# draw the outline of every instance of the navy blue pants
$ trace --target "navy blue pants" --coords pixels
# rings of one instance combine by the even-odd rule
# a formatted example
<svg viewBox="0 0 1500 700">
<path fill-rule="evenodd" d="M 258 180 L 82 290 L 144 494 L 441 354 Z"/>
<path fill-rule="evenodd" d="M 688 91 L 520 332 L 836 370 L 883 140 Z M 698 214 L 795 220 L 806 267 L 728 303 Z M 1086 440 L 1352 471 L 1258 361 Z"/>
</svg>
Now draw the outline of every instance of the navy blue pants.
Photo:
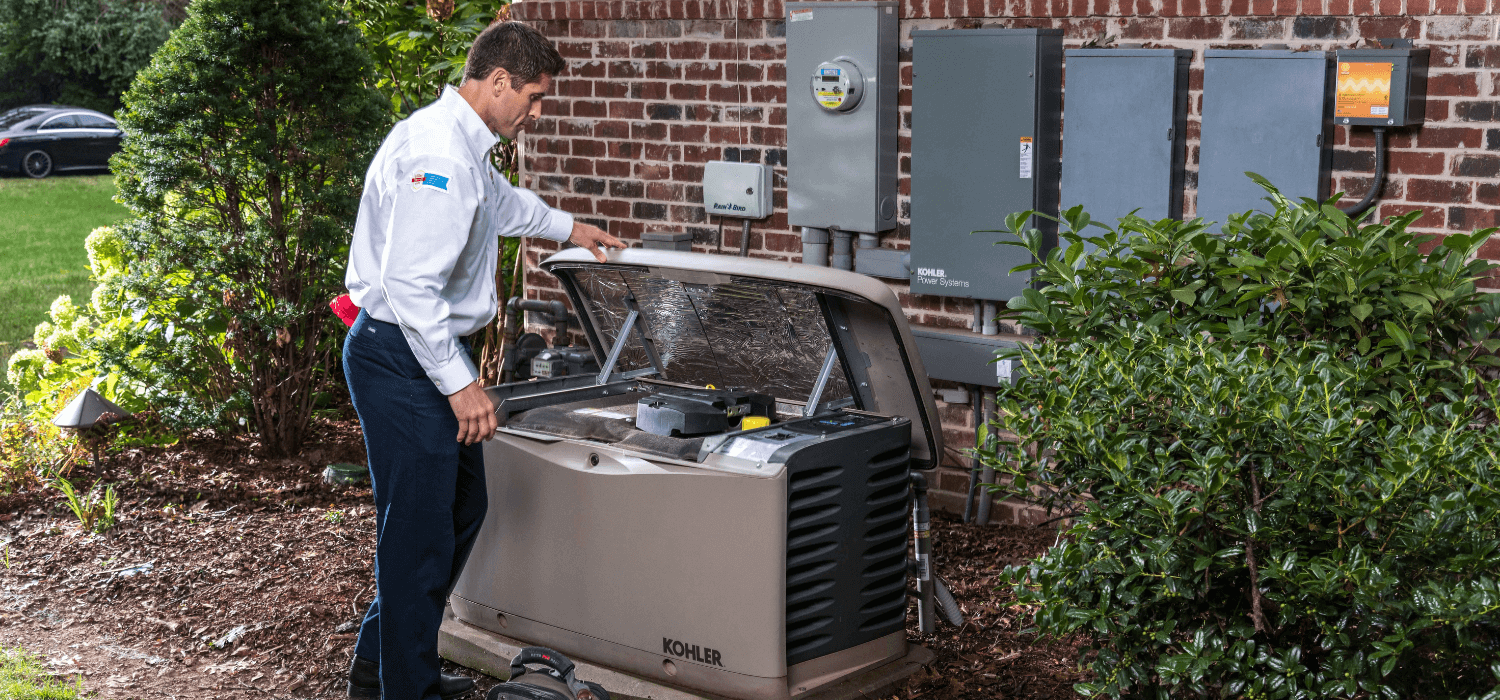
<svg viewBox="0 0 1500 700">
<path fill-rule="evenodd" d="M 343 352 L 345 373 L 366 442 L 378 522 L 375 567 L 377 593 L 362 623 L 355 654 L 379 665 L 384 700 L 439 700 L 440 661 L 436 641 L 446 600 L 462 570 L 484 518 L 487 504 L 481 444 L 465 446 L 456 441 L 459 425 L 448 400 L 425 374 L 398 326 L 371 318 L 363 310 L 348 333 Z"/>
</svg>

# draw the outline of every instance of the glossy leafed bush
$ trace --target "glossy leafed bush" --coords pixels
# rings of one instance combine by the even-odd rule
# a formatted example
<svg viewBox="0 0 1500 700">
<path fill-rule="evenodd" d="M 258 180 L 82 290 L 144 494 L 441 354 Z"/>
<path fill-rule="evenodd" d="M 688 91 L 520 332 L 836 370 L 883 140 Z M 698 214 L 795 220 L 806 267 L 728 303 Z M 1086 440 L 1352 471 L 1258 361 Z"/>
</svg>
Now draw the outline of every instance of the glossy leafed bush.
<svg viewBox="0 0 1500 700">
<path fill-rule="evenodd" d="M 1010 311 L 1043 339 L 1011 356 L 1025 369 L 997 394 L 997 419 L 988 429 L 1014 436 L 980 456 L 1012 479 L 1008 488 L 1071 518 L 1058 544 L 1031 564 L 1007 569 L 1007 581 L 1044 633 L 1087 639 L 1092 680 L 1077 687 L 1088 697 L 1401 698 L 1500 698 L 1500 497 L 1494 472 L 1500 448 L 1492 401 L 1497 302 L 1474 287 L 1489 265 L 1469 258 L 1491 232 L 1452 236 L 1424 255 L 1406 217 L 1357 228 L 1330 206 L 1286 200 L 1271 190 L 1272 213 L 1236 217 L 1222 235 L 1197 222 L 1127 220 L 1087 242 L 1079 233 L 1088 220 L 1078 209 L 1064 215 L 1066 244 L 1033 266 L 1043 287 L 1011 301 Z M 1021 243 L 1041 252 L 1036 232 L 1024 232 Z"/>
</svg>

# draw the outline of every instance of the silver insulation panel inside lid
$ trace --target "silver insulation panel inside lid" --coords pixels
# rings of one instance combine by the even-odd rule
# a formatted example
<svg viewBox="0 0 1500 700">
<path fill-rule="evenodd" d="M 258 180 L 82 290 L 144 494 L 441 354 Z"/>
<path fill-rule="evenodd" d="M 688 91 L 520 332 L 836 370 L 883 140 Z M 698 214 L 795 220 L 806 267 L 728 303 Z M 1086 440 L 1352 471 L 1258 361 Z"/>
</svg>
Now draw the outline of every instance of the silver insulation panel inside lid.
<svg viewBox="0 0 1500 700">
<path fill-rule="evenodd" d="M 632 249 L 611 254 L 611 261 L 602 265 L 576 248 L 551 257 L 542 266 L 564 281 L 602 367 L 621 332 L 633 305 L 661 362 L 662 380 L 698 386 L 735 387 L 768 394 L 785 401 L 807 401 L 813 392 L 831 345 L 838 359 L 821 394 L 819 406 L 842 406 L 913 419 L 913 458 L 922 466 L 933 466 L 941 452 L 939 424 L 929 385 L 896 298 L 882 283 L 861 275 L 825 268 L 724 256 Z M 621 351 L 616 373 L 653 367 L 644 345 L 632 338 Z"/>
</svg>

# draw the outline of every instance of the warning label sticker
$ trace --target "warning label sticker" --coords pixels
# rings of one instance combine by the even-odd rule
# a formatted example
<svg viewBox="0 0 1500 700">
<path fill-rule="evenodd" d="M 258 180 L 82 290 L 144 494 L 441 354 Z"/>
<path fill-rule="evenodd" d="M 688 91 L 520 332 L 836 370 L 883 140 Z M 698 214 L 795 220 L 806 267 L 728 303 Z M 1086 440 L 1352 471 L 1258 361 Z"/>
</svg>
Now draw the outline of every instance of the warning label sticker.
<svg viewBox="0 0 1500 700">
<path fill-rule="evenodd" d="M 1019 177 L 1022 179 L 1028 179 L 1032 178 L 1034 154 L 1034 146 L 1032 137 L 1020 137 L 1020 146 Z"/>
<path fill-rule="evenodd" d="M 1339 62 L 1336 86 L 1336 96 L 1335 117 L 1363 118 L 1388 116 L 1391 88 L 1393 64 L 1389 62 Z"/>
<path fill-rule="evenodd" d="M 824 107 L 830 109 L 835 109 L 839 107 L 843 104 L 845 97 L 843 90 L 837 87 L 825 88 L 820 88 L 815 89 L 815 99 Z"/>
<path fill-rule="evenodd" d="M 814 19 L 814 10 L 810 9 L 798 9 L 790 11 L 789 21 L 794 22 L 809 20 Z"/>
</svg>

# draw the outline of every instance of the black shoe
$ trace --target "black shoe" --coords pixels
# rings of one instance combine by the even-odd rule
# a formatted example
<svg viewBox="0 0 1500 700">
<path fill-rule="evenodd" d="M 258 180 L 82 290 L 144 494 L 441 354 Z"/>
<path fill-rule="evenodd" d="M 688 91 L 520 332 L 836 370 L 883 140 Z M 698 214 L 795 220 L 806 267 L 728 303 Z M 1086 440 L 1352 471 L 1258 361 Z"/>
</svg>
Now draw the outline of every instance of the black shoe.
<svg viewBox="0 0 1500 700">
<path fill-rule="evenodd" d="M 378 664 L 355 655 L 350 668 L 348 690 L 348 696 L 352 698 L 381 698 Z M 439 690 L 443 700 L 455 700 L 471 693 L 475 687 L 475 682 L 471 679 L 462 676 L 442 674 L 440 679 Z"/>
</svg>

